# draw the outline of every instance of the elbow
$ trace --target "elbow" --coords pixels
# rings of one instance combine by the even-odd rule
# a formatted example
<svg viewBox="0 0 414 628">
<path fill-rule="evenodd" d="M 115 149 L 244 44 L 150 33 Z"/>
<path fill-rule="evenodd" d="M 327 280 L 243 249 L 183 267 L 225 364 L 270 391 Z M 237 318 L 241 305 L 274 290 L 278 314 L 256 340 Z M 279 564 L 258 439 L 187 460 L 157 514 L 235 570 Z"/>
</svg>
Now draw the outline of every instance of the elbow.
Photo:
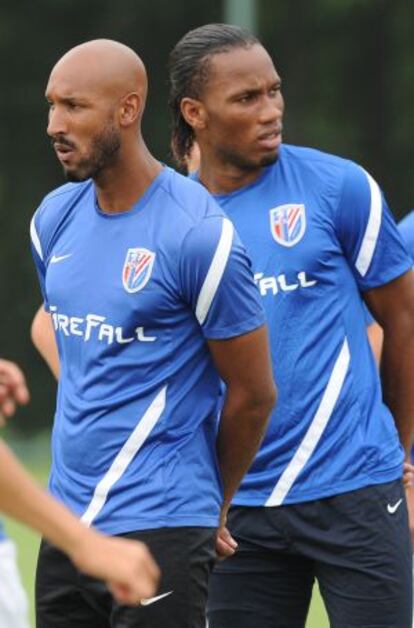
<svg viewBox="0 0 414 628">
<path fill-rule="evenodd" d="M 277 400 L 277 390 L 273 381 L 265 387 L 251 396 L 248 402 L 251 413 L 256 419 L 256 421 L 267 423 L 273 409 Z"/>
<path fill-rule="evenodd" d="M 270 415 L 276 403 L 277 399 L 277 390 L 276 386 L 273 381 L 272 384 L 268 389 L 263 401 L 267 410 L 267 414 Z"/>
</svg>

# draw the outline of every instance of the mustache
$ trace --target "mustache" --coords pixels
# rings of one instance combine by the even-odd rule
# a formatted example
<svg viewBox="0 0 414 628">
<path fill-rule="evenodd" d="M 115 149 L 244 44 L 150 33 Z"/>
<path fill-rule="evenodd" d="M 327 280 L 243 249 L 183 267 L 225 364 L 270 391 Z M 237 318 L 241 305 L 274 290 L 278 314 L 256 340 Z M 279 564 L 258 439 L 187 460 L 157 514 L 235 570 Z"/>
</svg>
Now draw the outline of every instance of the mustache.
<svg viewBox="0 0 414 628">
<path fill-rule="evenodd" d="M 54 148 L 56 144 L 57 144 L 62 147 L 66 147 L 72 149 L 76 148 L 76 145 L 72 142 L 63 136 L 59 135 L 61 136 L 56 136 L 51 139 L 51 144 L 53 148 Z"/>
</svg>

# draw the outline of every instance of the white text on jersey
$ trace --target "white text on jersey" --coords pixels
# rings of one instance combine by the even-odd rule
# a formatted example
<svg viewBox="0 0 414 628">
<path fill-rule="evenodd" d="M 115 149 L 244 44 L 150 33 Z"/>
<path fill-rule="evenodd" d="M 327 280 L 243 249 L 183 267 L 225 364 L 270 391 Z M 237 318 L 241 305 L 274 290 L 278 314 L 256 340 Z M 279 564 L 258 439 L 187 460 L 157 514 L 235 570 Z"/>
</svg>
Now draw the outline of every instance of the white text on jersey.
<svg viewBox="0 0 414 628">
<path fill-rule="evenodd" d="M 316 285 L 317 281 L 308 279 L 305 271 L 300 271 L 295 276 L 293 281 L 287 279 L 286 274 L 283 273 L 276 276 L 266 276 L 262 273 L 254 273 L 254 280 L 259 289 L 261 295 L 264 296 L 269 292 L 275 295 L 280 291 L 284 292 L 288 292 L 296 290 L 300 288 L 308 288 Z"/>
<path fill-rule="evenodd" d="M 81 336 L 85 342 L 90 340 L 92 335 L 96 335 L 98 341 L 106 341 L 108 345 L 113 343 L 124 344 L 130 343 L 134 341 L 145 342 L 153 342 L 157 340 L 156 336 L 146 335 L 144 327 L 139 326 L 134 329 L 133 336 L 124 336 L 124 329 L 120 326 L 114 326 L 108 323 L 105 323 L 106 317 L 95 314 L 88 314 L 84 317 L 69 316 L 65 314 L 57 313 L 57 306 L 51 306 L 50 310 L 55 330 L 60 331 L 67 336 Z"/>
</svg>

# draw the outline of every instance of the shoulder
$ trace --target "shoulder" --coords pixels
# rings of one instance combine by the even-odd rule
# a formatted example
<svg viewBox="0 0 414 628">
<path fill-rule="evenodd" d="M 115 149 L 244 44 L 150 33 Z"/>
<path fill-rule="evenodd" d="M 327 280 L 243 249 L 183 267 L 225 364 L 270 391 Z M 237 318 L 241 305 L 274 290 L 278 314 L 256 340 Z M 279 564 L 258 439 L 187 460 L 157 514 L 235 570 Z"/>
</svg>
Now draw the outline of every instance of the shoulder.
<svg viewBox="0 0 414 628">
<path fill-rule="evenodd" d="M 202 223 L 206 218 L 213 217 L 224 217 L 225 214 L 204 186 L 188 177 L 183 176 L 169 167 L 167 174 L 162 183 L 163 192 L 168 196 L 169 205 L 169 209 L 175 211 L 174 221 L 177 226 L 186 229 L 190 229 Z"/>
<path fill-rule="evenodd" d="M 33 243 L 40 256 L 42 257 L 57 230 L 85 193 L 91 189 L 92 180 L 79 183 L 69 183 L 59 187 L 46 195 L 35 212 L 31 221 L 30 229 L 31 237 Z"/>
<path fill-rule="evenodd" d="M 345 197 L 349 199 L 356 195 L 360 199 L 366 195 L 367 199 L 371 194 L 373 187 L 378 187 L 373 179 L 363 167 L 352 160 L 311 148 L 286 145 L 283 154 L 283 158 L 297 173 L 303 181 L 309 182 L 314 193 L 323 197 L 334 210 Z"/>
<path fill-rule="evenodd" d="M 308 172 L 318 179 L 325 179 L 330 180 L 341 179 L 345 176 L 354 173 L 364 172 L 363 168 L 350 159 L 335 155 L 313 148 L 290 145 L 283 145 L 283 151 L 281 154 L 282 159 L 297 169 L 301 169 L 304 173 Z"/>
<path fill-rule="evenodd" d="M 67 183 L 53 190 L 45 196 L 37 209 L 35 213 L 36 222 L 52 221 L 60 217 L 62 210 L 69 206 L 73 206 L 74 202 L 83 196 L 92 186 L 92 180 L 79 183 Z"/>
</svg>

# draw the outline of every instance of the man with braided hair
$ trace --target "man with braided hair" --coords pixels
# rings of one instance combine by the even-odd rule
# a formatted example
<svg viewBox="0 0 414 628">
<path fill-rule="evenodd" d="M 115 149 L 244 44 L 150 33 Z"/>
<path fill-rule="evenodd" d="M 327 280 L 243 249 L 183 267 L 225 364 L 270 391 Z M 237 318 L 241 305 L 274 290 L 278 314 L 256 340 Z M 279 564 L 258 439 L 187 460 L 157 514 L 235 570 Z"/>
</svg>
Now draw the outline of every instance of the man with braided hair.
<svg viewBox="0 0 414 628">
<path fill-rule="evenodd" d="M 209 605 L 210 628 L 301 628 L 305 625 L 313 584 L 317 578 L 332 627 L 411 628 L 411 551 L 402 475 L 404 457 L 408 458 L 414 430 L 414 288 L 411 264 L 376 180 L 355 163 L 315 150 L 282 144 L 283 101 L 280 78 L 267 51 L 253 35 L 235 26 L 212 24 L 188 32 L 173 49 L 170 59 L 170 104 L 173 116 L 172 148 L 180 163 L 197 140 L 202 160 L 196 178 L 213 194 L 235 225 L 250 255 L 269 324 L 275 378 L 280 396 L 261 448 L 234 498 L 227 525 L 239 545 L 235 553 L 216 567 L 211 581 Z M 366 333 L 363 299 L 385 329 L 383 395 Z"/>
</svg>

